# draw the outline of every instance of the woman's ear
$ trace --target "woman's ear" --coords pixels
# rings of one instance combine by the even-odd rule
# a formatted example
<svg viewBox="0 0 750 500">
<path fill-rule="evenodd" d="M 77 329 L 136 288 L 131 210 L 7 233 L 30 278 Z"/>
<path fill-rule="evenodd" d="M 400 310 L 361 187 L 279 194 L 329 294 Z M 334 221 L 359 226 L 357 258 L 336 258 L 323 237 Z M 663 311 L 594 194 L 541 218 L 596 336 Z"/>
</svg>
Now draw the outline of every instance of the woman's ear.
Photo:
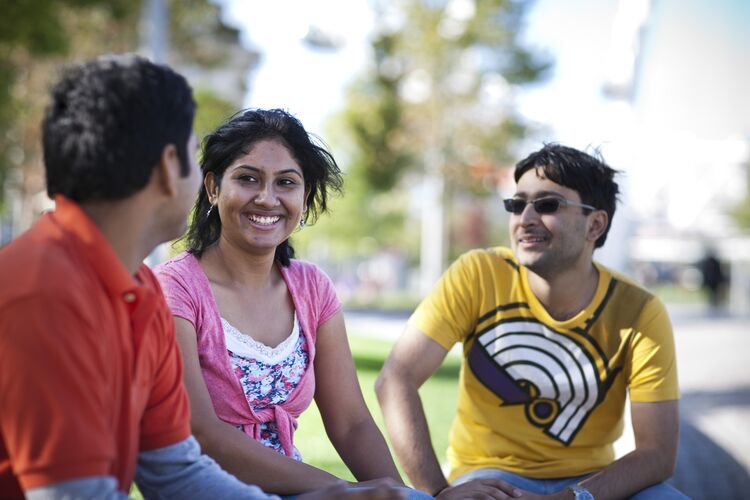
<svg viewBox="0 0 750 500">
<path fill-rule="evenodd" d="M 211 204 L 215 204 L 219 191 L 219 183 L 217 176 L 212 172 L 208 172 L 204 178 L 204 188 L 205 188 L 208 200 Z"/>
</svg>

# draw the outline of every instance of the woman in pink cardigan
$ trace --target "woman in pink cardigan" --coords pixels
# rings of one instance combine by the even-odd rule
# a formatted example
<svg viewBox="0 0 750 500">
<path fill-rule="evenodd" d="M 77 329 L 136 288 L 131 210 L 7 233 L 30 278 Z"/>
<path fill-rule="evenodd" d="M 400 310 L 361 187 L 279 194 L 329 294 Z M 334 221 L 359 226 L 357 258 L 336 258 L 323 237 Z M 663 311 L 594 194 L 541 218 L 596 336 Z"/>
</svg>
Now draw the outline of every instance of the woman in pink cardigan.
<svg viewBox="0 0 750 500">
<path fill-rule="evenodd" d="M 383 437 L 369 413 L 360 390 L 346 336 L 341 306 L 329 278 L 313 264 L 295 259 L 289 236 L 326 210 L 328 193 L 341 190 L 341 175 L 333 157 L 310 137 L 296 118 L 281 110 L 249 110 L 238 113 L 205 139 L 201 166 L 205 186 L 199 193 L 185 238 L 189 250 L 158 266 L 156 270 L 176 322 L 177 335 L 184 361 L 185 378 L 192 409 L 192 430 L 204 450 L 224 468 L 246 482 L 278 494 L 291 495 L 318 489 L 340 481 L 335 476 L 304 463 L 292 440 L 297 419 L 315 397 L 331 442 L 359 482 L 386 478 L 385 483 L 403 485 Z"/>
</svg>

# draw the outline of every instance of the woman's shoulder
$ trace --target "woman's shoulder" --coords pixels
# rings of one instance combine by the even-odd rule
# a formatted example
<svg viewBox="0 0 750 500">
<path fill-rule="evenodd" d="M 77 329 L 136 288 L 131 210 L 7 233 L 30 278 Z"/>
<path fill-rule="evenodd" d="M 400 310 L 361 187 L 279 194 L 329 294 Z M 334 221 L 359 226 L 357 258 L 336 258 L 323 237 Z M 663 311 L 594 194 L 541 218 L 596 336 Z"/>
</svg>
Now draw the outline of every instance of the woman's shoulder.
<svg viewBox="0 0 750 500">
<path fill-rule="evenodd" d="M 167 273 L 171 271 L 176 272 L 193 269 L 197 261 L 196 257 L 188 251 L 184 251 L 165 261 L 160 263 L 154 267 L 154 271 L 157 275 Z"/>
<path fill-rule="evenodd" d="M 292 281 L 299 285 L 307 285 L 317 287 L 324 285 L 333 284 L 327 273 L 314 263 L 308 261 L 297 259 L 290 259 L 290 265 L 284 269 L 287 279 Z"/>
<path fill-rule="evenodd" d="M 201 273 L 203 272 L 198 260 L 192 253 L 185 251 L 161 263 L 154 267 L 154 272 L 163 286 L 167 281 L 190 282 L 201 281 Z"/>
<path fill-rule="evenodd" d="M 323 276 L 327 277 L 327 275 L 320 267 L 313 263 L 305 260 L 295 259 L 290 259 L 290 264 L 287 269 L 290 274 L 305 276 Z"/>
</svg>

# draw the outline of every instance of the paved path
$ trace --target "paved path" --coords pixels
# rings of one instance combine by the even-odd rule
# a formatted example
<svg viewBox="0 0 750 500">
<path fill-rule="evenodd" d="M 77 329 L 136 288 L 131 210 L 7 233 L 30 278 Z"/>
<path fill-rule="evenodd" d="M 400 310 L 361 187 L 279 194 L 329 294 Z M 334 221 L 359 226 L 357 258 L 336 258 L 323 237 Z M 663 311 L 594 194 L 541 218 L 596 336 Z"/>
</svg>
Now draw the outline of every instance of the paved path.
<svg viewBox="0 0 750 500">
<path fill-rule="evenodd" d="M 705 314 L 692 313 L 672 307 L 682 397 L 681 402 L 681 439 L 676 472 L 672 480 L 673 484 L 694 499 L 750 499 L 750 318 L 711 317 Z"/>
<path fill-rule="evenodd" d="M 681 436 L 677 467 L 672 483 L 693 499 L 750 499 L 750 317 L 736 318 L 713 316 L 701 309 L 669 306 L 674 325 L 682 397 L 681 402 Z M 350 332 L 394 341 L 400 333 L 407 317 L 403 314 L 382 315 L 378 313 L 346 311 L 347 325 Z M 624 454 L 632 445 L 632 433 L 626 433 L 616 446 L 618 454 Z"/>
</svg>

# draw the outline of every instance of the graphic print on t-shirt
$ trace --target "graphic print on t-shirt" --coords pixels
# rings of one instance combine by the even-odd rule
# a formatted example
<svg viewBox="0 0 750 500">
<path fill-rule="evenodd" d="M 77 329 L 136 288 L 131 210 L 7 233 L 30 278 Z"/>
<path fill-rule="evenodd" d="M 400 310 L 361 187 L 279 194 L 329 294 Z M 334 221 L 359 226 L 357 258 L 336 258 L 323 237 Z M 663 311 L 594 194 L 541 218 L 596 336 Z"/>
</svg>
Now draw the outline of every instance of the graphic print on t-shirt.
<svg viewBox="0 0 750 500">
<path fill-rule="evenodd" d="M 502 405 L 524 405 L 526 417 L 531 424 L 543 429 L 546 434 L 566 445 L 570 443 L 589 415 L 602 399 L 617 372 L 608 372 L 607 361 L 594 341 L 584 333 L 567 335 L 553 330 L 532 318 L 520 317 L 501 321 L 478 333 L 468 356 L 468 363 L 475 376 L 490 390 L 502 400 Z"/>
</svg>

